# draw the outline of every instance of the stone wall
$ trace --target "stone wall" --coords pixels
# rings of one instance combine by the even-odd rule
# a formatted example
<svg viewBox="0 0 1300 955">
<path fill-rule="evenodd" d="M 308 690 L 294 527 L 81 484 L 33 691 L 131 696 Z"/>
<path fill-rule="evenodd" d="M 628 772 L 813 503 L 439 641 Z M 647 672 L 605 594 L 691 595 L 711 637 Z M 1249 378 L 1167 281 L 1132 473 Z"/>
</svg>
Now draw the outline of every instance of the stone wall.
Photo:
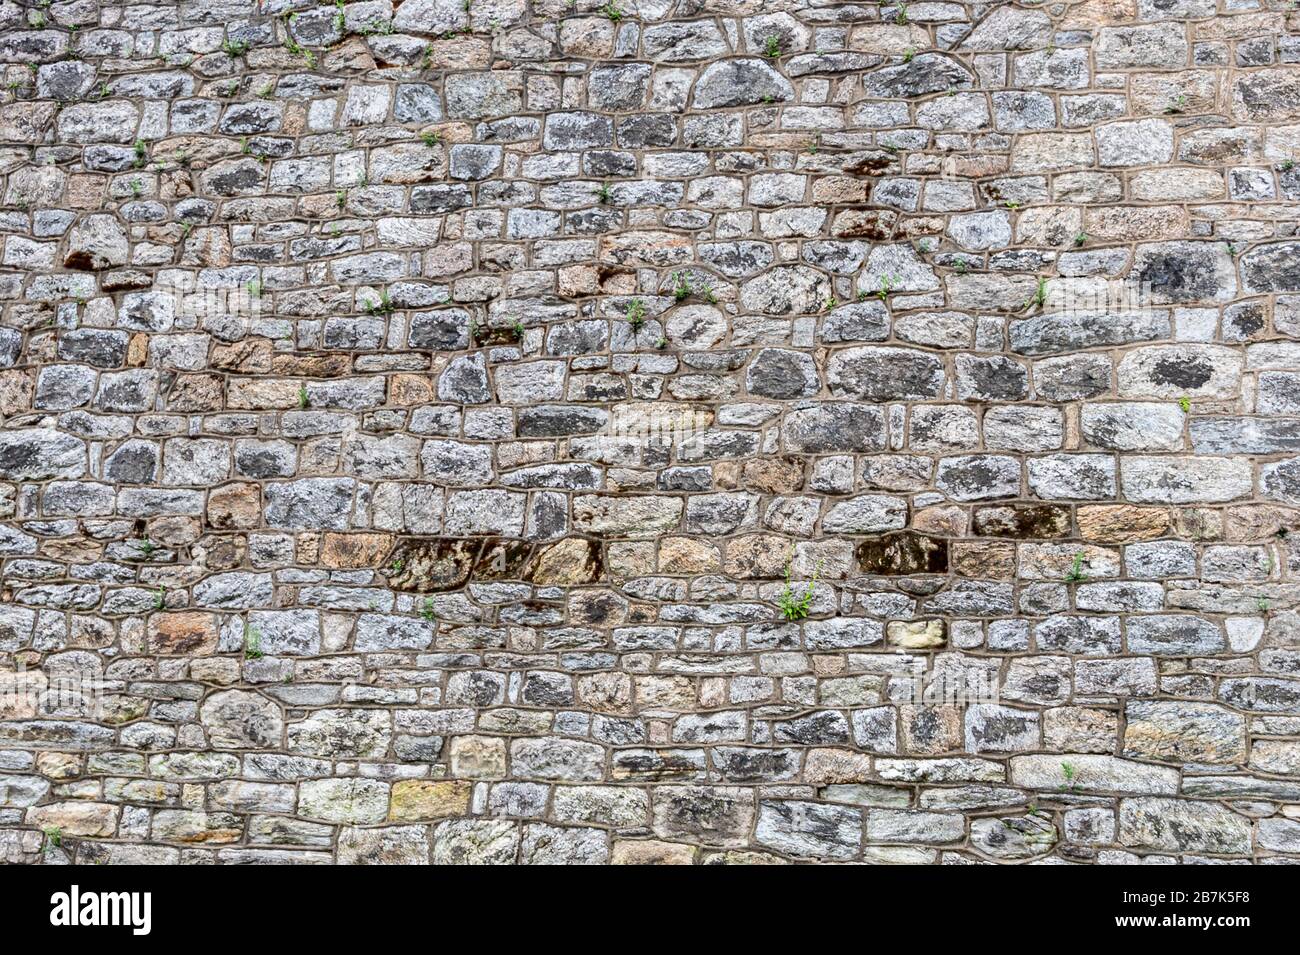
<svg viewBox="0 0 1300 955">
<path fill-rule="evenodd" d="M 979 862 L 1296 861 L 1300 854 L 1300 546 L 1300 302 L 1300 16 L 1279 0 L 1102 0 L 899 5 L 821 0 L 462 0 L 93 2 L 0 2 L 0 561 L 0 859 L 36 862 Z"/>
</svg>

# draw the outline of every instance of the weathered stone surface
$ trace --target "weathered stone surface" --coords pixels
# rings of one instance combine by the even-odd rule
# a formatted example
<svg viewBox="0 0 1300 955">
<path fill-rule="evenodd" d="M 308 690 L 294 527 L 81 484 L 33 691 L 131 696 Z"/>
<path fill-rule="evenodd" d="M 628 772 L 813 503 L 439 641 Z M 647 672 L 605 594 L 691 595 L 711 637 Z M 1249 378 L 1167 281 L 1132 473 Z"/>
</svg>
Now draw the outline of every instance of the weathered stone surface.
<svg viewBox="0 0 1300 955">
<path fill-rule="evenodd" d="M 1142 849 L 1181 853 L 1241 854 L 1250 851 L 1251 825 L 1247 818 L 1216 803 L 1174 799 L 1145 797 L 1121 800 L 1120 804 L 1119 825 L 1119 841 L 1123 845 Z"/>
<path fill-rule="evenodd" d="M 857 855 L 862 837 L 861 811 L 855 808 L 794 801 L 765 801 L 760 804 L 755 836 L 757 842 L 779 852 L 795 856 L 816 856 L 834 859 L 849 859 Z"/>
<path fill-rule="evenodd" d="M 1113 794 L 1148 793 L 1174 794 L 1178 786 L 1178 774 L 1176 769 L 1148 765 L 1107 756 L 1080 754 L 1064 754 L 1060 756 L 1025 755 L 1012 757 L 1010 764 L 1010 777 L 1013 784 L 1039 790 Z"/>
<path fill-rule="evenodd" d="M 40 1 L 0 7 L 0 552 L 0 861 L 97 863 L 596 864 L 1285 862 L 1300 855 L 1300 591 L 1300 240 L 1300 20 L 1280 2 L 1173 0 L 920 4 L 458 0 L 130 5 Z"/>
<path fill-rule="evenodd" d="M 283 729 L 283 720 L 278 706 L 258 693 L 233 689 L 214 693 L 205 700 L 199 712 L 200 719 L 207 731 L 211 745 L 218 749 L 273 749 L 279 746 Z"/>
<path fill-rule="evenodd" d="M 1210 704 L 1150 701 L 1130 701 L 1126 707 L 1126 724 L 1124 738 L 1124 754 L 1131 757 L 1181 763 L 1214 763 L 1241 764 L 1245 757 L 1245 721 L 1242 716 L 1222 707 Z"/>
</svg>

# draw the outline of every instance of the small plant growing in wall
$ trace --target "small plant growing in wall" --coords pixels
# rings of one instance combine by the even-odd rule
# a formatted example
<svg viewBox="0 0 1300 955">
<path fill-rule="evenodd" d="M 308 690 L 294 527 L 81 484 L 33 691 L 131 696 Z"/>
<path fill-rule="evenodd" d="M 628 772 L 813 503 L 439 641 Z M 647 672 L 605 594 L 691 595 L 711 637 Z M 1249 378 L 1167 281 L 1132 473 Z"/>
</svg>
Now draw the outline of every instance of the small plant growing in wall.
<svg viewBox="0 0 1300 955">
<path fill-rule="evenodd" d="M 625 319 L 635 332 L 639 331 L 644 324 L 645 320 L 645 306 L 643 301 L 639 298 L 634 298 L 628 304 L 625 313 Z"/>
<path fill-rule="evenodd" d="M 257 660 L 263 658 L 262 643 L 262 636 L 258 628 L 246 626 L 244 632 L 244 650 L 245 658 L 249 660 Z"/>
<path fill-rule="evenodd" d="M 387 288 L 380 290 L 380 296 L 378 301 L 367 304 L 367 312 L 372 315 L 390 314 L 394 311 L 394 306 L 391 300 Z"/>
<path fill-rule="evenodd" d="M 623 18 L 624 14 L 621 8 L 615 2 L 608 2 L 601 8 L 600 12 L 604 14 L 608 19 L 614 22 L 618 22 Z"/>
<path fill-rule="evenodd" d="M 765 41 L 764 52 L 767 57 L 772 58 L 778 58 L 782 53 L 780 37 L 774 35 L 769 35 Z"/>
<path fill-rule="evenodd" d="M 612 191 L 608 183 L 603 183 L 595 193 L 600 204 L 609 204 L 612 200 Z"/>
<path fill-rule="evenodd" d="M 675 282 L 673 292 L 675 300 L 679 302 L 689 297 L 694 291 L 689 274 L 682 272 L 674 273 L 674 280 Z"/>
<path fill-rule="evenodd" d="M 432 622 L 436 619 L 434 607 L 434 602 L 432 597 L 426 597 L 421 605 L 420 611 L 420 615 L 424 620 Z"/>
<path fill-rule="evenodd" d="M 300 385 L 297 394 L 298 408 L 304 410 L 310 407 L 310 399 L 305 385 Z"/>
<path fill-rule="evenodd" d="M 820 574 L 821 562 L 816 565 L 813 576 L 802 594 L 796 594 L 791 583 L 792 562 L 793 552 L 785 563 L 785 588 L 778 598 L 778 603 L 783 617 L 788 620 L 798 620 L 807 617 L 814 598 L 815 586 Z"/>
<path fill-rule="evenodd" d="M 1066 762 L 1061 762 L 1061 770 L 1064 781 L 1064 789 L 1073 792 L 1077 786 L 1078 780 L 1078 774 L 1077 769 L 1072 763 Z"/>
<path fill-rule="evenodd" d="M 1047 280 L 1040 276 L 1037 280 L 1037 284 L 1034 292 L 1025 304 L 1025 308 L 1040 307 L 1047 301 Z"/>
<path fill-rule="evenodd" d="M 1181 410 L 1185 414 L 1190 413 L 1191 407 L 1191 402 L 1190 398 L 1186 396 L 1183 396 L 1178 399 L 1178 404 Z"/>
<path fill-rule="evenodd" d="M 1066 576 L 1066 582 L 1079 582 L 1085 580 L 1086 576 L 1083 570 L 1083 566 L 1085 555 L 1083 551 L 1079 551 L 1074 554 L 1070 569 Z"/>
<path fill-rule="evenodd" d="M 522 342 L 525 334 L 525 326 L 521 320 L 517 319 L 510 326 L 512 336 L 516 342 Z"/>
<path fill-rule="evenodd" d="M 45 850 L 47 853 L 62 846 L 62 831 L 60 826 L 47 826 L 42 829 L 45 840 Z"/>
</svg>

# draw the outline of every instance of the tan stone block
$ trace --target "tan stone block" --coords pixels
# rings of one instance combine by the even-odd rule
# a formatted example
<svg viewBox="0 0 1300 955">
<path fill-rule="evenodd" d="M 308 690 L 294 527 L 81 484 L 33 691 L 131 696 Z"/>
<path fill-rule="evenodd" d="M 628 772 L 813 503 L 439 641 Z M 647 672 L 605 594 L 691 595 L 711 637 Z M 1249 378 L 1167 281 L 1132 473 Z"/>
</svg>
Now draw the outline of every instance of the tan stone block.
<svg viewBox="0 0 1300 955">
<path fill-rule="evenodd" d="M 626 714 L 632 712 L 633 681 L 629 674 L 613 672 L 580 675 L 577 681 L 577 697 L 583 706 L 598 712 Z"/>
<path fill-rule="evenodd" d="M 1074 167 L 1087 167 L 1095 164 L 1095 155 L 1091 133 L 1044 132 L 1040 133 L 1023 134 L 1017 138 L 1012 155 L 1012 172 L 1023 173 L 1065 170 Z"/>
<path fill-rule="evenodd" d="M 798 490 L 804 485 L 804 463 L 801 459 L 793 457 L 761 457 L 744 461 L 741 475 L 741 483 L 747 489 L 769 494 L 787 494 Z"/>
<path fill-rule="evenodd" d="M 241 667 L 238 660 L 226 657 L 209 657 L 195 659 L 190 662 L 189 671 L 191 677 L 202 682 L 218 685 L 229 685 L 239 681 L 241 674 Z"/>
<path fill-rule="evenodd" d="M 694 683 L 686 677 L 675 676 L 639 675 L 634 678 L 636 693 L 636 701 L 639 709 L 648 710 L 661 709 L 686 711 L 695 706 L 697 699 L 697 695 Z"/>
<path fill-rule="evenodd" d="M 1092 240 L 1143 241 L 1178 238 L 1186 235 L 1190 226 L 1189 216 L 1184 207 L 1165 205 L 1161 206 L 1122 206 L 1085 209 L 1084 230 Z"/>
<path fill-rule="evenodd" d="M 945 624 L 940 620 L 926 620 L 924 621 L 890 621 L 887 625 L 886 631 L 888 642 L 892 646 L 904 649 L 930 649 L 946 645 Z"/>
<path fill-rule="evenodd" d="M 632 230 L 604 234 L 601 238 L 598 254 L 601 259 L 620 265 L 640 265 L 663 266 L 688 262 L 692 256 L 693 236 L 662 231 L 640 231 Z"/>
<path fill-rule="evenodd" d="M 463 35 L 458 37 L 435 39 L 426 46 L 429 52 L 428 68 L 438 70 L 471 70 L 488 68 L 491 61 L 491 43 L 482 37 L 471 37 Z"/>
<path fill-rule="evenodd" d="M 730 576 L 749 579 L 758 578 L 779 578 L 784 576 L 785 563 L 789 555 L 790 544 L 786 538 L 767 534 L 751 534 L 730 539 L 725 544 L 724 572 Z"/>
<path fill-rule="evenodd" d="M 143 333 L 138 333 L 131 336 L 128 345 L 126 364 L 132 367 L 142 367 L 147 363 L 149 355 L 149 336 Z"/>
<path fill-rule="evenodd" d="M 1012 541 L 953 541 L 950 546 L 952 570 L 960 576 L 989 579 L 1009 579 L 1014 577 L 1016 565 L 1016 548 Z"/>
<path fill-rule="evenodd" d="M 230 378 L 227 384 L 227 407 L 233 410 L 259 410 L 294 409 L 299 406 L 299 382 L 281 379 Z"/>
<path fill-rule="evenodd" d="M 224 407 L 224 383 L 222 377 L 215 374 L 195 373 L 178 375 L 174 384 L 167 396 L 166 406 L 170 411 L 189 412 L 218 411 Z"/>
<path fill-rule="evenodd" d="M 257 374 L 270 372 L 273 349 L 270 341 L 262 338 L 240 340 L 239 342 L 214 347 L 211 360 L 212 367 L 216 369 L 247 374 Z"/>
<path fill-rule="evenodd" d="M 530 575 L 532 581 L 538 585 L 571 586 L 594 582 L 602 576 L 602 566 L 600 545 L 598 541 L 584 538 L 570 537 L 541 549 Z"/>
<path fill-rule="evenodd" d="M 389 820 L 396 821 L 432 820 L 464 815 L 468 814 L 472 783 L 460 781 L 400 780 L 392 784 Z"/>
<path fill-rule="evenodd" d="M 1028 245 L 1071 246 L 1080 231 L 1082 222 L 1082 210 L 1076 207 L 1049 207 L 1029 208 L 1018 214 L 1016 225 L 1016 238 L 1018 243 Z"/>
<path fill-rule="evenodd" d="M 24 371 L 0 371 L 0 416 L 6 417 L 24 412 L 30 408 L 33 391 L 33 377 Z"/>
<path fill-rule="evenodd" d="M 612 54 L 615 31 L 615 26 L 608 18 L 589 16 L 587 17 L 565 17 L 560 22 L 560 43 L 562 52 L 568 56 L 595 59 L 606 59 Z"/>
<path fill-rule="evenodd" d="M 1076 510 L 1080 536 L 1085 539 L 1107 543 L 1126 543 L 1160 538 L 1168 530 L 1170 522 L 1169 511 L 1163 508 L 1126 505 L 1083 505 Z"/>
<path fill-rule="evenodd" d="M 1072 29 L 1082 29 L 1131 22 L 1137 16 L 1137 0 L 1083 0 L 1083 2 L 1070 6 L 1065 15 L 1064 25 Z"/>
<path fill-rule="evenodd" d="M 1225 190 L 1222 172 L 1216 170 L 1179 167 L 1179 168 L 1143 170 L 1132 174 L 1130 181 L 1130 194 L 1135 199 L 1154 201 L 1213 199 L 1223 198 Z"/>
<path fill-rule="evenodd" d="M 1134 114 L 1163 115 L 1171 106 L 1189 115 L 1216 112 L 1221 108 L 1221 87 L 1219 75 L 1213 70 L 1187 70 L 1176 72 L 1135 73 L 1131 75 L 1129 101 Z"/>
<path fill-rule="evenodd" d="M 450 747 L 450 762 L 452 775 L 458 778 L 501 778 L 506 775 L 508 759 L 505 740 L 497 737 L 477 736 L 463 736 L 452 739 Z"/>
<path fill-rule="evenodd" d="M 75 174 L 69 176 L 64 201 L 67 206 L 76 209 L 100 209 L 104 200 L 107 178 L 101 175 L 89 174 Z"/>
<path fill-rule="evenodd" d="M 1216 509 L 1206 508 L 1185 507 L 1174 510 L 1174 532 L 1179 537 L 1199 541 L 1219 540 L 1224 536 L 1223 512 Z"/>
<path fill-rule="evenodd" d="M 305 532 L 297 535 L 295 541 L 296 562 L 305 565 L 316 564 L 321 545 L 321 534 L 314 532 Z"/>
<path fill-rule="evenodd" d="M 1118 548 L 1072 543 L 1023 543 L 1018 546 L 1019 575 L 1025 580 L 1048 580 L 1061 582 L 1119 577 L 1120 563 Z"/>
<path fill-rule="evenodd" d="M 658 564 L 660 573 L 675 574 L 692 574 L 715 573 L 721 569 L 721 561 L 716 547 L 706 542 L 691 538 L 667 538 L 660 542 Z"/>
<path fill-rule="evenodd" d="M 429 376 L 416 374 L 398 374 L 391 376 L 389 384 L 389 404 L 402 407 L 412 407 L 430 403 L 437 399 L 433 381 Z"/>
<path fill-rule="evenodd" d="M 214 489 L 208 494 L 207 521 L 210 526 L 217 529 L 250 528 L 258 526 L 261 518 L 261 499 L 259 486 L 252 483 L 237 482 L 224 485 Z"/>
<path fill-rule="evenodd" d="M 573 297 L 597 294 L 600 289 L 600 276 L 598 270 L 593 266 L 580 265 L 560 268 L 558 274 L 558 291 L 561 296 Z"/>
<path fill-rule="evenodd" d="M 203 267 L 224 267 L 230 265 L 232 258 L 232 248 L 227 231 L 222 228 L 200 228 L 194 230 L 183 240 L 181 260 L 184 265 Z"/>
<path fill-rule="evenodd" d="M 78 754 L 60 753 L 38 753 L 36 759 L 36 768 L 40 774 L 52 780 L 63 781 L 74 779 L 81 774 L 84 768 L 84 757 Z"/>
<path fill-rule="evenodd" d="M 921 26 L 910 24 L 903 25 L 890 23 L 874 23 L 854 28 L 849 37 L 848 49 L 860 52 L 888 55 L 902 55 L 910 51 L 926 50 L 931 47 L 930 38 L 927 30 Z"/>
<path fill-rule="evenodd" d="M 863 753 L 845 749 L 820 748 L 811 750 L 807 753 L 804 770 L 804 782 L 811 785 L 827 785 L 864 782 L 869 781 L 872 777 L 870 757 Z"/>
<path fill-rule="evenodd" d="M 830 204 L 856 203 L 865 202 L 867 195 L 866 183 L 860 180 L 846 177 L 823 177 L 814 181 L 813 190 L 813 201 L 817 203 Z"/>
<path fill-rule="evenodd" d="M 316 378 L 335 378 L 348 376 L 351 371 L 351 356 L 338 354 L 328 355 L 273 354 L 271 372 L 277 375 Z"/>
<path fill-rule="evenodd" d="M 27 808 L 24 819 L 25 823 L 47 831 L 56 830 L 63 836 L 108 837 L 115 834 L 118 822 L 119 807 L 106 803 L 71 800 Z"/>
<path fill-rule="evenodd" d="M 911 526 L 916 531 L 929 534 L 952 536 L 961 536 L 967 533 L 969 522 L 969 516 L 965 508 L 949 505 L 938 505 L 917 510 L 914 514 Z"/>
<path fill-rule="evenodd" d="M 86 563 L 100 559 L 104 552 L 104 547 L 99 543 L 82 538 L 69 538 L 71 539 L 42 541 L 39 551 L 42 555 L 52 559 Z"/>
<path fill-rule="evenodd" d="M 637 841 L 616 841 L 613 846 L 611 862 L 617 865 L 693 865 L 698 849 L 694 846 L 650 840 Z"/>
<path fill-rule="evenodd" d="M 611 575 L 618 578 L 629 578 L 653 573 L 655 564 L 655 544 L 651 542 L 613 542 L 608 545 L 607 557 L 608 561 L 608 570 Z"/>
<path fill-rule="evenodd" d="M 1279 535 L 1286 536 L 1300 525 L 1300 511 L 1280 505 L 1264 504 L 1249 504 L 1227 509 L 1224 515 L 1224 536 L 1227 541 L 1264 541 Z"/>
</svg>

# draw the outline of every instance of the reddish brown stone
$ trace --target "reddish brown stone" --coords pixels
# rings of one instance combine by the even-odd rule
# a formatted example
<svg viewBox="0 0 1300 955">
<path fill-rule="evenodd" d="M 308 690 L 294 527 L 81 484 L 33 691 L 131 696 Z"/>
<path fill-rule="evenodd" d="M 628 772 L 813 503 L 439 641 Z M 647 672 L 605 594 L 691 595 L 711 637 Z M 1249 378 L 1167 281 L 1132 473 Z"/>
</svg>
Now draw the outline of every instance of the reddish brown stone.
<svg viewBox="0 0 1300 955">
<path fill-rule="evenodd" d="M 394 540 L 393 535 L 381 533 L 348 533 L 326 532 L 323 536 L 319 557 L 320 563 L 326 567 L 343 569 L 370 568 L 379 567 L 392 547 Z"/>
<path fill-rule="evenodd" d="M 203 655 L 215 652 L 219 637 L 217 614 L 195 611 L 178 612 L 159 612 L 150 614 L 147 629 L 149 653 L 168 655 Z"/>
<path fill-rule="evenodd" d="M 224 406 L 224 380 L 219 374 L 179 374 L 167 398 L 167 410 L 183 412 L 212 411 L 221 410 Z"/>
<path fill-rule="evenodd" d="M 799 490 L 804 484 L 804 463 L 795 457 L 765 457 L 745 461 L 742 473 L 742 485 L 750 490 L 771 494 L 783 494 Z"/>
</svg>

